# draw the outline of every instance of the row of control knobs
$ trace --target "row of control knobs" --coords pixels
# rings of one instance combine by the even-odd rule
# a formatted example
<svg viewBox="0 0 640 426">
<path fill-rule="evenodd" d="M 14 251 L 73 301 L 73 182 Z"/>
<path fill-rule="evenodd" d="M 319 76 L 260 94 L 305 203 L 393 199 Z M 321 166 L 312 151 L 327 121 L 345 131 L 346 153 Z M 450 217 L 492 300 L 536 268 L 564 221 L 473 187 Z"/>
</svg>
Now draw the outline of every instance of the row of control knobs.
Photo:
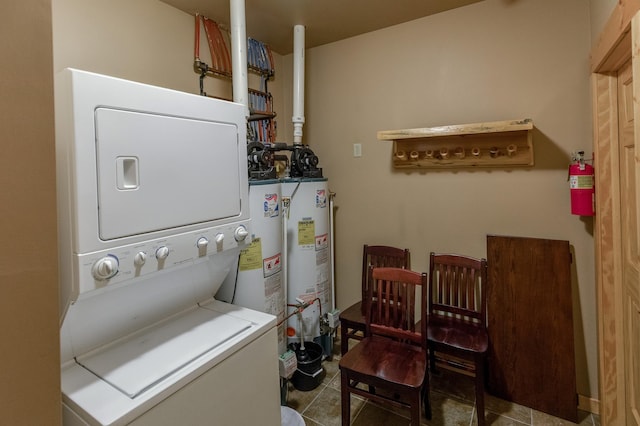
<svg viewBox="0 0 640 426">
<path fill-rule="evenodd" d="M 119 259 L 115 256 L 110 254 L 101 258 L 95 262 L 92 268 L 92 274 L 94 278 L 99 281 L 107 280 L 115 276 L 119 270 Z M 239 242 L 245 240 L 248 235 L 248 231 L 244 226 L 240 226 L 235 230 L 234 235 L 235 240 Z M 158 261 L 162 261 L 169 256 L 170 251 L 167 246 L 162 246 L 156 249 L 155 256 Z M 144 265 L 147 259 L 147 254 L 141 250 L 134 257 L 134 266 L 139 267 Z M 200 237 L 196 243 L 196 247 L 200 250 L 206 249 L 209 243 L 208 239 L 204 237 Z M 224 238 L 224 234 L 220 233 L 215 236 L 215 241 L 216 245 L 222 245 Z"/>
</svg>

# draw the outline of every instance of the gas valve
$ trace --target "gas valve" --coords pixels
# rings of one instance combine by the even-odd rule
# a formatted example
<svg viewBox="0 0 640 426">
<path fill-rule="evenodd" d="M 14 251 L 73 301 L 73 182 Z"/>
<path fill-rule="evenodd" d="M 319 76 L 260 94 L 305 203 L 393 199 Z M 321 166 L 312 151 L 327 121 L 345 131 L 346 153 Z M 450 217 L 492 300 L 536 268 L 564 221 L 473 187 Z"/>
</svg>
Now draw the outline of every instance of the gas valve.
<svg viewBox="0 0 640 426">
<path fill-rule="evenodd" d="M 249 176 L 252 179 L 272 179 L 276 178 L 275 159 L 275 152 L 259 142 L 252 142 L 247 145 L 247 152 Z"/>
<path fill-rule="evenodd" d="M 319 159 L 310 148 L 302 145 L 295 145 L 292 150 L 291 159 L 291 177 L 298 177 L 319 178 L 323 177 L 322 172 L 322 168 L 318 168 Z"/>
</svg>

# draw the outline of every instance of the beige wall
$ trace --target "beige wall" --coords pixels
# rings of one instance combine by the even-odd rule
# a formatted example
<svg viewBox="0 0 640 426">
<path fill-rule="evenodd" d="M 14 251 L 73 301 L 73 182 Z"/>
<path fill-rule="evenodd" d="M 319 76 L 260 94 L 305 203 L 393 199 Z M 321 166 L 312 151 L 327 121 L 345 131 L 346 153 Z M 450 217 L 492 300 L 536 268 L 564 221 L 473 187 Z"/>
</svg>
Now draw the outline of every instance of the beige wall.
<svg viewBox="0 0 640 426">
<path fill-rule="evenodd" d="M 317 154 L 336 197 L 336 281 L 338 306 L 344 308 L 360 298 L 361 249 L 364 243 L 408 247 L 412 252 L 412 267 L 417 270 L 427 270 L 429 251 L 458 252 L 480 257 L 486 255 L 485 241 L 487 233 L 569 240 L 575 252 L 574 275 L 577 374 L 579 393 L 597 398 L 596 327 L 594 252 L 591 220 L 570 215 L 567 169 L 572 151 L 583 149 L 589 153 L 592 147 L 588 63 L 590 43 L 589 4 L 581 0 L 488 0 L 469 6 L 309 50 L 306 56 L 306 111 L 305 140 Z M 376 131 L 523 118 L 533 118 L 536 167 L 523 169 L 393 171 L 391 167 L 392 143 L 376 140 Z M 362 144 L 362 158 L 353 158 L 353 143 Z M 285 57 L 287 69 L 292 56 Z"/>
<path fill-rule="evenodd" d="M 194 21 L 192 17 L 156 0 L 143 0 L 132 2 L 124 0 L 103 1 L 99 0 L 52 0 L 53 12 L 54 72 L 71 67 L 193 93 L 199 91 L 198 76 L 193 70 Z"/>
<path fill-rule="evenodd" d="M 617 0 L 589 0 L 590 8 L 591 38 L 592 46 L 596 41 L 604 28 L 606 23 L 615 7 L 620 2 Z"/>
<path fill-rule="evenodd" d="M 169 88 L 191 93 L 199 93 L 199 75 L 193 71 L 194 51 L 194 17 L 156 0 L 139 0 L 135 1 L 119 0 L 52 0 L 53 14 L 54 72 L 71 67 Z M 231 80 L 207 77 L 204 88 L 207 94 L 232 99 Z M 279 92 L 281 79 L 279 75 L 281 56 L 276 54 L 274 58 L 276 65 L 276 78 L 269 82 L 269 90 L 275 93 Z M 203 30 L 201 36 L 201 58 L 211 65 Z M 259 88 L 259 79 L 253 74 L 249 74 L 249 87 Z M 276 97 L 274 107 L 277 112 L 281 109 L 281 97 Z"/>
<path fill-rule="evenodd" d="M 0 69 L 0 137 L 2 152 L 0 159 L 0 309 L 1 336 L 0 366 L 0 423 L 7 425 L 60 425 L 59 355 L 58 322 L 56 218 L 53 104 L 51 38 L 51 0 L 30 0 L 26 1 L 0 3 L 0 55 L 3 59 Z"/>
</svg>

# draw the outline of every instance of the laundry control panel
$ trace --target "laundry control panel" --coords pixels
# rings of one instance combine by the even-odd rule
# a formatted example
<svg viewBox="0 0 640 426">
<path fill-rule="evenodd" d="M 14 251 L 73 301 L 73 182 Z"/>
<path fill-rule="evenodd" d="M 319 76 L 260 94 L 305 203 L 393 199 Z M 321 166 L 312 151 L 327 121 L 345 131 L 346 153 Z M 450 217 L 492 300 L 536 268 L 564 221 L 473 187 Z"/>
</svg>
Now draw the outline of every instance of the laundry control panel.
<svg viewBox="0 0 640 426">
<path fill-rule="evenodd" d="M 251 241 L 246 224 L 234 224 L 206 229 L 143 242 L 92 253 L 76 256 L 76 269 L 78 273 L 80 286 L 78 293 L 81 294 L 161 271 L 186 265 L 205 260 L 210 256 L 224 251 L 248 246 Z"/>
</svg>

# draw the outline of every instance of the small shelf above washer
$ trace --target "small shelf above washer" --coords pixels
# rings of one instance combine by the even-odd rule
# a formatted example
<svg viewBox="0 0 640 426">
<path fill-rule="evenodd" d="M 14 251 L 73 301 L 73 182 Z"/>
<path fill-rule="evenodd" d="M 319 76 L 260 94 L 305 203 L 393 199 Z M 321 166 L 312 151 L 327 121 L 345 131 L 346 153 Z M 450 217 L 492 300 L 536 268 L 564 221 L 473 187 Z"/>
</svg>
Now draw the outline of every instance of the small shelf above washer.
<svg viewBox="0 0 640 426">
<path fill-rule="evenodd" d="M 532 137 L 533 123 L 531 119 L 515 120 L 409 129 L 385 131 L 379 131 L 377 136 L 379 140 L 393 140 L 393 165 L 397 168 L 441 168 L 533 166 L 534 162 Z"/>
</svg>

